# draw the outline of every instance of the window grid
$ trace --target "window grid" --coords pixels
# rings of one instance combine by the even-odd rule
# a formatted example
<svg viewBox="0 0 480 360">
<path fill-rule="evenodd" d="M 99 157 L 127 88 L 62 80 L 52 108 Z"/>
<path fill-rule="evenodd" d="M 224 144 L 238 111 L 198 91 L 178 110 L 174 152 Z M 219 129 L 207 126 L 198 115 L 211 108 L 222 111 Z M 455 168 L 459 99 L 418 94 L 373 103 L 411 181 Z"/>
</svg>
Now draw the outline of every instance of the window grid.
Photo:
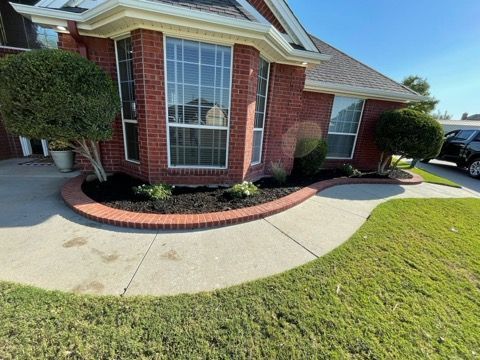
<svg viewBox="0 0 480 360">
<path fill-rule="evenodd" d="M 331 117 L 328 134 L 329 153 L 327 158 L 332 159 L 352 159 L 354 152 L 364 108 L 365 100 L 357 98 L 339 96 L 335 96 Z M 346 147 L 349 151 L 344 151 Z M 342 150 L 344 154 L 341 154 Z"/>
<path fill-rule="evenodd" d="M 264 132 L 266 112 L 267 101 L 269 81 L 270 63 L 260 57 L 258 77 L 256 104 L 252 146 L 252 159 L 251 164 L 254 165 L 260 164 L 262 160 L 262 155 Z"/>
<path fill-rule="evenodd" d="M 138 123 L 137 119 L 135 97 L 135 84 L 133 72 L 133 51 L 130 37 L 116 41 L 117 70 L 120 96 L 122 105 L 121 108 L 122 126 L 124 137 L 124 147 L 126 160 L 137 163 L 139 163 Z"/>
<path fill-rule="evenodd" d="M 169 167 L 198 168 L 226 168 L 228 147 L 232 51 L 231 47 L 166 37 L 166 56 L 167 100 L 168 108 L 167 112 L 169 163 Z M 193 55 L 193 62 L 187 57 Z"/>
</svg>

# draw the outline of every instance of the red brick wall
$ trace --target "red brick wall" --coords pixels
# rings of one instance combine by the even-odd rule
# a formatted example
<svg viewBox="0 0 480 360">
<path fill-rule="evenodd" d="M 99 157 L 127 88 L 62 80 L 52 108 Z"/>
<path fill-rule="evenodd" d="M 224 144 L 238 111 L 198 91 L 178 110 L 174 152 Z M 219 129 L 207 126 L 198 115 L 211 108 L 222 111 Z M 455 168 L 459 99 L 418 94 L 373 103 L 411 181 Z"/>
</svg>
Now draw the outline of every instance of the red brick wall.
<svg viewBox="0 0 480 360">
<path fill-rule="evenodd" d="M 360 169 L 367 170 L 375 169 L 380 156 L 380 152 L 375 144 L 375 127 L 381 113 L 388 110 L 402 108 L 405 104 L 400 103 L 376 100 L 367 100 L 365 106 L 359 130 L 353 160 L 326 160 L 325 167 L 334 167 L 349 163 Z M 328 132 L 328 128 L 334 99 L 334 95 L 328 94 L 309 92 L 305 92 L 303 99 L 303 107 L 302 118 L 305 123 L 300 126 L 303 130 L 305 134 L 316 134 L 327 140 Z"/>
<path fill-rule="evenodd" d="M 0 115 L 0 160 L 16 157 L 19 157 L 23 156 L 18 136 L 10 135 L 6 130 Z M 16 54 L 23 51 L 20 50 L 2 47 L 0 45 L 0 58 L 4 57 L 4 56 Z"/>
<path fill-rule="evenodd" d="M 299 124 L 301 120 L 303 91 L 305 79 L 305 69 L 302 67 L 290 66 L 276 63 L 271 65 L 267 111 L 265 127 L 262 162 L 261 166 L 252 167 L 250 177 L 255 178 L 261 176 L 263 172 L 269 173 L 271 162 L 281 161 L 287 170 L 290 171 L 293 165 L 293 156 Z"/>
<path fill-rule="evenodd" d="M 286 31 L 265 2 L 263 1 L 265 0 L 247 0 L 258 12 L 282 33 L 286 33 Z"/>
</svg>

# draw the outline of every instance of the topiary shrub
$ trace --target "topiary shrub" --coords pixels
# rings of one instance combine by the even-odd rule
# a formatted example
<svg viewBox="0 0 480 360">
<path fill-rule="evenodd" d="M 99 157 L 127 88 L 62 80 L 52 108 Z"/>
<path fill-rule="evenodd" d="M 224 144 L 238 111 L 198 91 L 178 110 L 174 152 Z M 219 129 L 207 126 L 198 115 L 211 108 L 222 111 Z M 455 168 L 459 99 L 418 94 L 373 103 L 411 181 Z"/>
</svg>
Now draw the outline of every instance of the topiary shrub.
<svg viewBox="0 0 480 360">
<path fill-rule="evenodd" d="M 387 168 L 391 162 L 393 155 L 398 155 L 398 159 L 393 164 L 392 168 L 395 169 L 399 162 L 404 158 L 422 159 L 436 157 L 440 151 L 443 144 L 444 134 L 441 125 L 430 115 L 410 109 L 401 109 L 386 112 L 381 115 L 376 128 L 376 142 L 382 153 L 378 168 L 378 172 L 382 174 L 388 172 Z"/>
<path fill-rule="evenodd" d="M 112 123 L 120 108 L 118 89 L 110 77 L 98 66 L 77 54 L 60 50 L 49 49 L 26 52 L 0 60 L 0 111 L 7 128 L 11 133 L 32 138 L 43 138 L 53 140 L 61 139 L 70 142 L 74 150 L 89 159 L 100 182 L 106 181 L 106 174 L 100 158 L 98 141 L 111 139 L 112 133 Z"/>
<path fill-rule="evenodd" d="M 297 142 L 294 157 L 294 174 L 305 176 L 314 176 L 319 172 L 326 158 L 328 148 L 327 144 L 323 139 L 313 138 L 305 138 L 297 140 Z"/>
</svg>

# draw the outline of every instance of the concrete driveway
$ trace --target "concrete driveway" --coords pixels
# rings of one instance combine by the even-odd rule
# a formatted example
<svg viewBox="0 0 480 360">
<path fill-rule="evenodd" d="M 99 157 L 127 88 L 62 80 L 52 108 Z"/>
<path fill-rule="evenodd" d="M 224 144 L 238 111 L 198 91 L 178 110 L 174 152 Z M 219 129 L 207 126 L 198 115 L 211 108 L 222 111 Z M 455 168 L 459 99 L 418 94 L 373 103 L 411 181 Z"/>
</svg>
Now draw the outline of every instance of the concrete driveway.
<svg viewBox="0 0 480 360">
<path fill-rule="evenodd" d="M 469 197 L 477 195 L 464 190 L 425 184 L 414 186 L 382 185 L 350 185 L 334 187 L 322 192 L 297 207 L 265 219 L 230 227 L 200 231 L 174 232 L 129 230 L 96 223 L 76 214 L 64 205 L 59 193 L 60 187 L 68 178 L 52 167 L 38 168 L 18 165 L 18 160 L 0 161 L 0 280 L 29 284 L 44 288 L 82 293 L 123 295 L 166 295 L 214 290 L 282 272 L 320 257 L 343 243 L 364 223 L 372 210 L 380 203 L 394 198 L 417 197 Z"/>
<path fill-rule="evenodd" d="M 459 184 L 466 189 L 480 194 L 480 180 L 472 178 L 467 174 L 466 170 L 458 168 L 454 163 L 437 160 L 432 160 L 427 164 L 421 163 L 417 163 L 417 167 L 433 173 L 446 178 Z"/>
</svg>

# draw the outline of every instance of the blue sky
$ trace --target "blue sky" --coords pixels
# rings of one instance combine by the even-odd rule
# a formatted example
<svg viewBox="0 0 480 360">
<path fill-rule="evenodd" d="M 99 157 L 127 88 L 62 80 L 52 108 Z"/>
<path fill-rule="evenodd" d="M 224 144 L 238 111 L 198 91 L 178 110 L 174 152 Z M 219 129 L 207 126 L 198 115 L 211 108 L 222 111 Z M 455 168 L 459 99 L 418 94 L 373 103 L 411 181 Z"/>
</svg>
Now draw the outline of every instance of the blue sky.
<svg viewBox="0 0 480 360">
<path fill-rule="evenodd" d="M 416 74 L 427 78 L 431 85 L 431 92 L 440 102 L 437 108 L 442 112 L 446 110 L 455 118 L 459 118 L 464 111 L 470 114 L 480 113 L 480 0 L 314 0 L 288 0 L 289 4 L 307 29 L 318 37 L 397 81 L 401 81 L 407 75 Z"/>
</svg>

